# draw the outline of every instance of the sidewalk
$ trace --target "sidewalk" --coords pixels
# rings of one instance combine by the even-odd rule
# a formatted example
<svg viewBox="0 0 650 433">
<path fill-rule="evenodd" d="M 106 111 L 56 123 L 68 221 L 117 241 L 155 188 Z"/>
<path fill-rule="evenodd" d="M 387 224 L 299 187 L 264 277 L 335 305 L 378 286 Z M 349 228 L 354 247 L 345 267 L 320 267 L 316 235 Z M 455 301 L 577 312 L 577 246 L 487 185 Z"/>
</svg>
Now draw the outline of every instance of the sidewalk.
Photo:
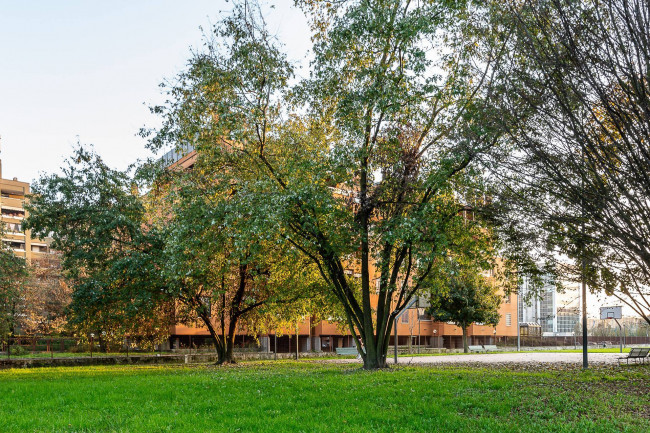
<svg viewBox="0 0 650 433">
<path fill-rule="evenodd" d="M 498 353 L 476 354 L 458 355 L 399 357 L 397 363 L 401 365 L 426 364 L 450 364 L 469 363 L 474 364 L 478 363 L 491 364 L 569 364 L 582 365 L 582 353 L 533 353 L 521 352 L 519 353 Z M 591 364 L 617 364 L 617 358 L 626 355 L 618 353 L 589 353 L 587 361 Z M 334 362 L 360 362 L 359 360 L 351 359 L 342 359 L 338 360 L 331 360 Z M 388 360 L 388 364 L 393 364 L 393 358 L 391 355 Z"/>
</svg>

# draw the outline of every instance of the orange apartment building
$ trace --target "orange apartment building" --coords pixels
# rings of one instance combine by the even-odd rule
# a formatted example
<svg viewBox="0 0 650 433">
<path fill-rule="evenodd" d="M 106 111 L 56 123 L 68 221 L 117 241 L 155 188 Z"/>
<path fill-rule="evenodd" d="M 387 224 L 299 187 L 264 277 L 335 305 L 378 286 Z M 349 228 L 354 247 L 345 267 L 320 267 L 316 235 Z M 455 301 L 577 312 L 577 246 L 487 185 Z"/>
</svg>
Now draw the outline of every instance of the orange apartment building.
<svg viewBox="0 0 650 433">
<path fill-rule="evenodd" d="M 320 351 L 334 351 L 338 347 L 354 347 L 354 342 L 346 327 L 336 323 L 315 320 L 311 317 L 307 317 L 292 330 L 282 330 L 255 338 L 246 334 L 245 330 L 238 331 L 235 346 L 241 348 L 260 344 L 263 351 L 295 352 L 297 344 L 299 352 Z M 452 324 L 433 321 L 425 312 L 425 308 L 416 306 L 406 311 L 398 320 L 397 329 L 397 342 L 399 346 L 416 346 L 453 349 L 462 347 L 462 329 Z M 517 294 L 505 296 L 500 308 L 501 320 L 496 327 L 473 324 L 468 328 L 469 344 L 494 344 L 498 337 L 517 337 Z M 171 348 L 179 348 L 203 345 L 210 337 L 207 329 L 181 324 L 177 324 L 170 329 L 170 338 L 169 343 Z M 197 156 L 192 146 L 187 146 L 179 151 L 173 150 L 164 155 L 162 159 L 166 165 L 192 169 Z M 355 269 L 349 269 L 345 272 L 356 278 Z M 377 303 L 377 295 L 371 295 L 371 302 Z M 395 343 L 392 335 L 390 345 Z"/>
<path fill-rule="evenodd" d="M 28 216 L 24 206 L 30 191 L 30 184 L 26 182 L 18 181 L 16 177 L 11 180 L 2 178 L 2 165 L 0 160 L 0 223 L 3 227 L 2 240 L 3 245 L 13 250 L 14 254 L 25 259 L 30 263 L 49 265 L 49 261 L 53 258 L 50 252 L 49 242 L 32 238 L 29 230 L 25 230 L 23 226 L 23 221 Z"/>
</svg>

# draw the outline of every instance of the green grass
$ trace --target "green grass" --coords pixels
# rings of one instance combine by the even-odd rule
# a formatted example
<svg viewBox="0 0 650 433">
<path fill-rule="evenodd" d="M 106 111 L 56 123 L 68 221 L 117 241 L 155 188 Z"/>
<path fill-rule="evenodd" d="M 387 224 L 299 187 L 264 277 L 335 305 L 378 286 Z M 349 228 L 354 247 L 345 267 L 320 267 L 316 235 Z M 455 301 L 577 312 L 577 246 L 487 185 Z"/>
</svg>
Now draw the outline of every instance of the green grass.
<svg viewBox="0 0 650 433">
<path fill-rule="evenodd" d="M 565 432 L 646 432 L 650 426 L 650 366 L 602 367 L 584 371 L 559 367 L 537 370 L 530 366 L 485 368 L 452 366 L 402 367 L 376 372 L 361 371 L 357 365 L 328 364 L 314 361 L 284 362 L 251 362 L 232 367 L 100 367 L 33 369 L 0 371 L 0 432 L 7 432 L 297 432 L 510 432 L 560 431 Z"/>
</svg>

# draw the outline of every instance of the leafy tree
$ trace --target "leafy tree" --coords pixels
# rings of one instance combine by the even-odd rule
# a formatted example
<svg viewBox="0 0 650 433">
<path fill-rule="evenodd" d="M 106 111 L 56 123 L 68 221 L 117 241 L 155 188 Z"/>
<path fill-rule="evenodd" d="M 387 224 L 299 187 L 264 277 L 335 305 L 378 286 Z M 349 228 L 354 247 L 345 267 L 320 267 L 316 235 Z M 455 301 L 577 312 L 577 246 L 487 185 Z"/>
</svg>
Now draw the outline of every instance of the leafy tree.
<svg viewBox="0 0 650 433">
<path fill-rule="evenodd" d="M 3 242 L 0 242 L 0 336 L 4 337 L 9 334 L 13 334 L 15 330 L 17 322 L 17 308 L 20 298 L 25 280 L 28 274 L 25 260 L 15 255 L 13 251 L 7 247 Z M 4 227 L 0 223 L 0 239 L 4 231 Z"/>
<path fill-rule="evenodd" d="M 21 332 L 28 335 L 61 333 L 65 330 L 67 323 L 66 310 L 71 300 L 71 289 L 65 282 L 58 264 L 58 258 L 53 257 L 45 259 L 33 260 L 29 269 L 29 275 L 24 284 L 18 307 L 20 314 L 18 322 Z"/>
<path fill-rule="evenodd" d="M 307 262 L 284 240 L 274 233 L 268 219 L 256 211 L 258 204 L 249 200 L 255 198 L 232 184 L 217 183 L 207 174 L 191 170 L 184 172 L 172 171 L 173 179 L 167 189 L 167 196 L 149 195 L 155 209 L 163 200 L 172 204 L 164 211 L 159 211 L 166 235 L 165 258 L 165 277 L 169 282 L 170 293 L 177 302 L 177 318 L 187 321 L 197 318 L 206 326 L 215 343 L 219 363 L 234 363 L 233 353 L 234 341 L 238 329 L 244 325 L 250 335 L 281 322 L 301 310 L 301 304 L 308 301 L 311 288 L 316 285 L 313 265 Z M 280 307 L 285 304 L 289 310 Z"/>
<path fill-rule="evenodd" d="M 140 194 L 135 179 L 127 173 L 110 169 L 92 152 L 79 148 L 62 174 L 43 177 L 34 186 L 34 195 L 29 206 L 30 216 L 26 224 L 37 236 L 52 233 L 54 247 L 62 253 L 62 265 L 67 279 L 73 289 L 70 323 L 82 332 L 96 334 L 104 348 L 110 343 L 122 341 L 128 335 L 155 342 L 166 338 L 171 325 L 178 321 L 191 322 L 198 319 L 206 326 L 215 342 L 219 363 L 231 362 L 234 337 L 241 319 L 249 320 L 254 313 L 263 314 L 263 308 L 276 303 L 290 303 L 308 293 L 310 267 L 278 239 L 267 236 L 264 221 L 245 211 L 247 195 L 224 191 L 208 177 L 192 172 L 167 171 L 175 178 L 172 184 L 162 182 L 166 177 L 150 187 L 145 195 Z"/>
<path fill-rule="evenodd" d="M 496 326 L 500 320 L 499 309 L 502 295 L 498 291 L 509 293 L 517 289 L 517 277 L 515 272 L 508 268 L 514 264 L 499 257 L 499 251 L 502 246 L 493 230 L 482 226 L 474 209 L 466 208 L 464 212 L 464 220 L 458 222 L 455 228 L 453 247 L 448 250 L 446 255 L 436 258 L 430 275 L 426 282 L 427 291 L 426 295 L 430 302 L 431 307 L 429 312 L 435 320 L 454 323 L 463 330 L 463 346 L 466 354 L 468 350 L 467 341 L 467 328 L 473 323 L 482 323 L 486 325 Z"/>
<path fill-rule="evenodd" d="M 631 0 L 548 0 L 531 2 L 507 2 L 507 8 L 495 9 L 495 20 L 502 22 L 510 54 L 496 75 L 505 90 L 496 107 L 502 114 L 502 127 L 515 150 L 508 159 L 500 158 L 492 176 L 500 181 L 500 214 L 509 217 L 520 233 L 527 233 L 528 243 L 546 251 L 550 262 L 569 256 L 573 263 L 558 263 L 548 272 L 557 272 L 569 279 L 586 280 L 592 290 L 601 290 L 616 297 L 650 323 L 650 253 L 646 240 L 650 235 L 648 199 L 650 184 L 647 174 L 650 161 L 648 152 L 649 94 L 650 47 L 647 32 L 650 22 L 646 1 Z"/>
<path fill-rule="evenodd" d="M 147 229 L 147 216 L 135 183 L 128 174 L 109 168 L 98 155 L 80 147 L 68 161 L 62 175 L 45 175 L 33 185 L 33 194 L 27 208 L 30 213 L 25 225 L 38 237 L 52 236 L 52 247 L 61 252 L 62 259 L 61 266 L 67 281 L 72 289 L 72 300 L 70 306 L 70 325 L 84 334 L 95 334 L 103 350 L 111 343 L 121 343 L 127 334 L 145 336 L 159 340 L 165 337 L 170 323 L 170 306 L 165 283 L 160 273 L 164 244 L 159 232 Z"/>
<path fill-rule="evenodd" d="M 496 326 L 500 321 L 499 307 L 501 300 L 494 282 L 479 273 L 474 269 L 464 267 L 452 259 L 442 261 L 437 272 L 441 273 L 436 279 L 437 284 L 432 287 L 431 306 L 429 312 L 434 320 L 445 322 L 452 322 L 462 329 L 464 353 L 468 353 L 467 328 L 473 323 L 480 323 L 491 326 Z"/>
<path fill-rule="evenodd" d="M 483 30 L 476 25 L 486 11 L 471 2 L 414 2 L 397 0 L 359 1 L 338 2 L 298 2 L 312 17 L 315 41 L 311 77 L 290 92 L 288 81 L 294 73 L 274 39 L 269 34 L 254 3 L 236 4 L 233 14 L 215 27 L 213 36 L 206 39 L 205 50 L 191 57 L 188 68 L 169 88 L 169 104 L 153 109 L 164 116 L 164 125 L 152 135 L 151 147 L 192 143 L 200 154 L 194 170 L 220 177 L 219 183 L 236 185 L 259 198 L 255 212 L 277 222 L 274 230 L 314 263 L 331 295 L 338 301 L 367 369 L 384 367 L 392 322 L 426 281 L 437 258 L 453 247 L 452 228 L 459 219 L 463 201 L 478 206 L 479 200 L 459 194 L 464 174 L 471 174 L 477 157 L 498 143 L 490 113 L 490 72 L 501 54 L 498 48 L 479 53 L 476 40 Z M 487 60 L 479 70 L 472 61 L 478 56 Z M 362 276 L 358 281 L 348 275 L 353 268 Z"/>
</svg>

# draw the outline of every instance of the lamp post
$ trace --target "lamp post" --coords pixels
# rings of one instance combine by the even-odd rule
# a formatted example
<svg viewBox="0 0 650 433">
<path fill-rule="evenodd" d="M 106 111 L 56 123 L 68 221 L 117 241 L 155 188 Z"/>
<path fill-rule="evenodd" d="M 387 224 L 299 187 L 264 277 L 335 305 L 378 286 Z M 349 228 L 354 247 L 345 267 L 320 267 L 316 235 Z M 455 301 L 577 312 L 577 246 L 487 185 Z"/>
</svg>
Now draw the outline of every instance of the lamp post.
<svg viewBox="0 0 650 433">
<path fill-rule="evenodd" d="M 90 355 L 91 359 L 93 357 L 93 353 L 94 337 L 94 333 L 91 333 L 90 336 Z"/>
<path fill-rule="evenodd" d="M 517 291 L 516 302 L 516 310 L 517 310 L 516 314 L 517 318 L 516 317 L 517 335 L 517 352 L 521 351 L 520 350 L 520 321 L 519 300 L 519 294 Z"/>
<path fill-rule="evenodd" d="M 437 335 L 438 330 L 436 329 L 433 330 L 433 331 L 435 342 L 435 347 L 438 348 L 438 344 Z"/>
<path fill-rule="evenodd" d="M 421 338 L 421 318 L 419 306 L 419 298 L 418 300 L 417 316 L 418 318 L 418 352 L 416 353 L 420 354 Z"/>
</svg>

